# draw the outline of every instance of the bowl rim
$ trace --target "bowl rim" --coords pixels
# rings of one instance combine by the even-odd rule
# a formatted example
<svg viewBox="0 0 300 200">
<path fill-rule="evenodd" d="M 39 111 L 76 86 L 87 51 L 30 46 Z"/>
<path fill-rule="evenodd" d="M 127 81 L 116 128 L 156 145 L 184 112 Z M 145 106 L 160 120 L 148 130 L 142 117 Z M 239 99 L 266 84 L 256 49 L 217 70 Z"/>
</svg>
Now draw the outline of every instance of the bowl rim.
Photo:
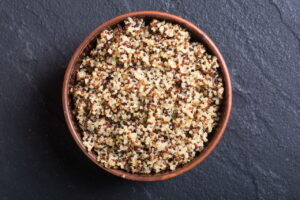
<svg viewBox="0 0 300 200">
<path fill-rule="evenodd" d="M 76 143 L 86 156 L 97 165 L 104 170 L 112 174 L 129 180 L 142 181 L 160 181 L 172 178 L 189 171 L 201 162 L 209 155 L 219 142 L 226 128 L 230 116 L 232 104 L 232 90 L 230 77 L 227 66 L 223 57 L 219 50 L 209 36 L 196 26 L 190 22 L 178 16 L 164 12 L 156 11 L 137 11 L 124 14 L 111 19 L 103 23 L 97 27 L 82 41 L 73 54 L 68 64 L 64 77 L 62 91 L 62 104 L 65 118 L 69 130 Z M 81 141 L 80 134 L 77 130 L 76 123 L 73 118 L 72 112 L 70 108 L 70 98 L 69 89 L 71 77 L 74 68 L 79 58 L 88 45 L 93 41 L 98 34 L 104 30 L 122 21 L 129 17 L 143 17 L 154 18 L 173 22 L 181 25 L 191 32 L 197 37 L 199 38 L 204 46 L 208 47 L 212 54 L 217 57 L 220 65 L 224 83 L 224 97 L 223 109 L 220 121 L 217 128 L 214 133 L 213 138 L 208 142 L 206 144 L 202 152 L 190 162 L 175 170 L 162 173 L 148 175 L 131 173 L 120 170 L 107 168 L 103 166 L 96 160 L 96 156 L 92 153 L 87 151 Z"/>
</svg>

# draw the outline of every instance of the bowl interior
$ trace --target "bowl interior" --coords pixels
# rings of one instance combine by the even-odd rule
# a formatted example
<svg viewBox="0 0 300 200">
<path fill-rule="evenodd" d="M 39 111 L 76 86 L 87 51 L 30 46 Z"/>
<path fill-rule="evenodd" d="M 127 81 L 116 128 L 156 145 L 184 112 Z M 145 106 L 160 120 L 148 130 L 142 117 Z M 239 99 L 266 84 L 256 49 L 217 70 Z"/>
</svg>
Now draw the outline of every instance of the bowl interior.
<svg viewBox="0 0 300 200">
<path fill-rule="evenodd" d="M 63 96 L 63 107 L 66 120 L 71 133 L 77 144 L 88 157 L 96 164 L 103 169 L 113 174 L 130 180 L 147 181 L 154 181 L 163 180 L 177 176 L 193 168 L 209 155 L 221 138 L 227 124 L 230 113 L 232 99 L 230 79 L 226 64 L 220 52 L 210 38 L 201 30 L 189 22 L 179 17 L 167 13 L 152 11 L 141 11 L 139 12 L 134 12 L 119 16 L 108 21 L 99 26 L 86 37 L 76 50 L 71 59 L 65 74 L 62 96 Z M 75 83 L 75 72 L 80 66 L 82 55 L 90 50 L 94 47 L 95 41 L 99 34 L 105 29 L 110 28 L 123 21 L 129 17 L 141 17 L 145 19 L 146 23 L 153 19 L 163 20 L 180 25 L 185 28 L 190 32 L 192 40 L 201 42 L 205 46 L 209 53 L 217 57 L 221 70 L 224 81 L 224 98 L 221 109 L 221 118 L 218 125 L 208 137 L 208 141 L 205 145 L 204 149 L 191 162 L 180 167 L 173 171 L 169 171 L 155 174 L 133 174 L 125 171 L 106 168 L 96 161 L 96 155 L 92 152 L 87 152 L 81 140 L 80 130 L 72 113 L 72 100 L 68 89 Z"/>
</svg>

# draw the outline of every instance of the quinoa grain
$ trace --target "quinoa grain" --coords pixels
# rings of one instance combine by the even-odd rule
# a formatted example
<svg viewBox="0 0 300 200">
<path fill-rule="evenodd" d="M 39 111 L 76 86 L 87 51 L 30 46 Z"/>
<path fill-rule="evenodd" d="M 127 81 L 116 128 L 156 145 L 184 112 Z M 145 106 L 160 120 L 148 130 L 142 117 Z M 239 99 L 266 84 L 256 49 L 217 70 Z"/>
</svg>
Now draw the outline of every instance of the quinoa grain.
<svg viewBox="0 0 300 200">
<path fill-rule="evenodd" d="M 155 19 L 147 26 L 142 18 L 129 18 L 124 21 L 124 26 L 117 25 L 114 29 L 109 29 L 102 32 L 97 40 L 96 46 L 83 59 L 80 67 L 76 74 L 76 82 L 70 89 L 74 105 L 74 114 L 81 130 L 83 143 L 88 151 L 94 151 L 97 155 L 97 160 L 106 167 L 125 170 L 132 173 L 156 173 L 168 170 L 174 170 L 178 167 L 191 161 L 197 153 L 202 151 L 208 136 L 217 125 L 220 115 L 219 111 L 223 96 L 223 80 L 220 73 L 217 58 L 208 54 L 204 46 L 197 42 L 191 42 L 189 33 L 179 25 L 156 20 Z"/>
</svg>

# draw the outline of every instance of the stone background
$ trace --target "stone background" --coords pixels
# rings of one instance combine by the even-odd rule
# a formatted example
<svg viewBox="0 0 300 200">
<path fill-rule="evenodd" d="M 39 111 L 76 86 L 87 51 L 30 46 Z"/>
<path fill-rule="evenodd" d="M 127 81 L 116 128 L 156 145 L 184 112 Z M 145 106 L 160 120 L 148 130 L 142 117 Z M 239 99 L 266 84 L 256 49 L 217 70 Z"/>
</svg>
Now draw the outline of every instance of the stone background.
<svg viewBox="0 0 300 200">
<path fill-rule="evenodd" d="M 0 0 L 0 166 L 0 199 L 119 199 L 299 199 L 300 193 L 300 57 L 300 0 L 294 0 L 253 0 L 249 1 L 227 0 L 201 1 L 143 0 L 125 1 L 78 0 L 48 1 L 26 0 Z M 189 172 L 176 178 L 162 182 L 147 183 L 127 181 L 113 176 L 101 170 L 84 156 L 71 137 L 65 123 L 61 106 L 61 88 L 64 71 L 73 51 L 88 33 L 103 22 L 120 14 L 138 10 L 158 10 L 173 13 L 193 22 L 211 36 L 223 54 L 230 70 L 233 87 L 233 109 L 229 125 L 223 138 L 212 154 L 201 164 Z"/>
</svg>

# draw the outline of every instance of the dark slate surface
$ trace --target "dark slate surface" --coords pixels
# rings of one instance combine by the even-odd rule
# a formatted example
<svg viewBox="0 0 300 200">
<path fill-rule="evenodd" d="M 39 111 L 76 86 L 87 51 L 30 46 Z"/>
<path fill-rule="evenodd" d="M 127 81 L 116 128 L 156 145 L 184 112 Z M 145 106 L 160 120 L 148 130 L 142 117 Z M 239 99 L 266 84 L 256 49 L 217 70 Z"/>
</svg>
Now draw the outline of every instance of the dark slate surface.
<svg viewBox="0 0 300 200">
<path fill-rule="evenodd" d="M 0 0 L 0 7 L 0 124 L 0 199 L 161 199 L 300 199 L 300 157 L 299 153 L 300 131 L 300 0 L 283 1 L 277 0 L 263 1 L 259 0 L 249 1 L 226 0 L 204 1 L 173 1 L 169 0 L 151 1 L 104 1 L 96 0 L 92 1 L 68 0 L 59 1 L 11 0 Z M 233 110 L 229 125 L 223 138 L 213 153 L 202 163 L 190 172 L 173 179 L 162 182 L 144 183 L 123 180 L 106 173 L 88 160 L 75 144 L 67 130 L 61 107 L 61 87 L 64 71 L 69 59 L 76 47 L 89 32 L 104 21 L 120 14 L 137 10 L 159 10 L 169 12 L 184 17 L 197 25 L 210 35 L 217 44 L 226 59 L 231 75 L 233 87 Z"/>
</svg>

